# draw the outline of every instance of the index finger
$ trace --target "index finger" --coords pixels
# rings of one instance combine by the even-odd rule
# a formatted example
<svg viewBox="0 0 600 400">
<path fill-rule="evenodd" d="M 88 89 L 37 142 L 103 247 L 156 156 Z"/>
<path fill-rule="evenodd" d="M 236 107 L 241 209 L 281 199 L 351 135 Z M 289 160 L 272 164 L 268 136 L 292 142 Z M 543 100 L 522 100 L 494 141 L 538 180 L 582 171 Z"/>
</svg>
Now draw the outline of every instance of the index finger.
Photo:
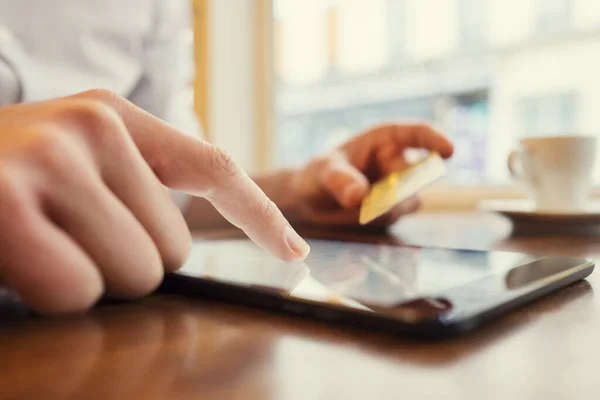
<svg viewBox="0 0 600 400">
<path fill-rule="evenodd" d="M 220 149 L 197 138 L 185 134 L 120 97 L 109 92 L 101 91 L 92 91 L 75 96 L 95 99 L 107 104 L 118 113 L 126 126 L 143 157 L 163 184 L 168 187 L 206 198 L 231 223 L 242 230 L 257 244 L 285 260 L 304 259 L 310 250 L 307 243 L 295 232 L 278 208 L 247 175 L 244 171 L 235 164 L 227 154 Z"/>
<path fill-rule="evenodd" d="M 376 136 L 375 140 L 382 144 L 390 141 L 400 148 L 406 148 L 425 149 L 430 151 L 439 153 L 442 157 L 447 158 L 451 157 L 454 151 L 452 143 L 446 137 L 430 126 L 426 124 L 387 124 L 372 130 L 370 133 Z"/>
</svg>

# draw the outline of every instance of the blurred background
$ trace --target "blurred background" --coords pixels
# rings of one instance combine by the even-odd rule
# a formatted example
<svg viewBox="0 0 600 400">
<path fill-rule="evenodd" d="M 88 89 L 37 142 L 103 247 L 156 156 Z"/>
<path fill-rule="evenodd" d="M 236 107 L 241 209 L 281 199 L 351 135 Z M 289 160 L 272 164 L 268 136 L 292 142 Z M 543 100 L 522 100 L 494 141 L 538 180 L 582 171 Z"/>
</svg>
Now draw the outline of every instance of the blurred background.
<svg viewBox="0 0 600 400">
<path fill-rule="evenodd" d="M 196 2 L 199 86 L 206 94 L 197 101 L 207 131 L 213 141 L 231 151 L 236 159 L 251 171 L 302 164 L 316 154 L 329 150 L 367 127 L 381 122 L 420 120 L 435 124 L 455 142 L 457 152 L 449 164 L 450 174 L 443 184 L 448 190 L 460 188 L 462 194 L 475 190 L 484 191 L 483 196 L 519 196 L 519 190 L 510 179 L 506 166 L 507 155 L 520 138 L 545 135 L 600 134 L 600 0 L 207 0 Z M 600 163 L 596 167 L 595 179 L 600 186 Z"/>
</svg>

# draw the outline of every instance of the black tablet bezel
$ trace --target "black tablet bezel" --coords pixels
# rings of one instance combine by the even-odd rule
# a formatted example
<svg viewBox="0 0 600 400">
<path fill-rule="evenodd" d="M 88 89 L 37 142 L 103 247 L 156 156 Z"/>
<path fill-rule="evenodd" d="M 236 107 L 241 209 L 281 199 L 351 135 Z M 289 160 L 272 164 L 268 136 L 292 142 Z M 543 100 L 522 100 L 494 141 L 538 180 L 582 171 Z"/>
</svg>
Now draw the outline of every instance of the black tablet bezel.
<svg viewBox="0 0 600 400">
<path fill-rule="evenodd" d="M 447 299 L 454 305 L 453 310 L 442 318 L 424 319 L 409 322 L 380 313 L 375 313 L 324 302 L 320 302 L 287 296 L 276 290 L 238 285 L 227 282 L 175 273 L 167 274 L 161 286 L 161 290 L 186 295 L 210 298 L 247 306 L 262 308 L 307 318 L 370 329 L 382 330 L 398 335 L 426 339 L 436 339 L 452 337 L 469 331 L 480 326 L 484 323 L 523 305 L 590 276 L 596 264 L 590 259 L 569 257 L 543 257 L 514 268 L 518 268 L 536 263 L 550 262 L 556 265 L 569 265 L 551 275 L 535 280 L 524 286 L 498 293 L 488 293 L 477 290 L 477 285 L 481 285 L 480 280 L 440 293 L 440 297 Z M 474 299 L 472 293 L 478 293 L 479 299 Z"/>
</svg>

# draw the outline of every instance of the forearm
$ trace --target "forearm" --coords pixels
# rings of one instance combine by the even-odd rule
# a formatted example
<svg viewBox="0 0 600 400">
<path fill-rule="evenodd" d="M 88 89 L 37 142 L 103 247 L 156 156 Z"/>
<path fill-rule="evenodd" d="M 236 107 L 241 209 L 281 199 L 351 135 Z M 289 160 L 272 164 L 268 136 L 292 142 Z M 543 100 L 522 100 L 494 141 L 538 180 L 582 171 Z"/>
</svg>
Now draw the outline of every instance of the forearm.
<svg viewBox="0 0 600 400">
<path fill-rule="evenodd" d="M 293 189 L 297 171 L 291 170 L 278 170 L 252 179 L 278 207 L 284 214 L 291 224 L 297 222 L 299 218 L 298 205 L 294 198 Z M 185 218 L 191 230 L 200 229 L 214 229 L 231 227 L 231 225 L 208 201 L 202 198 L 194 197 L 191 200 L 184 213 Z"/>
</svg>

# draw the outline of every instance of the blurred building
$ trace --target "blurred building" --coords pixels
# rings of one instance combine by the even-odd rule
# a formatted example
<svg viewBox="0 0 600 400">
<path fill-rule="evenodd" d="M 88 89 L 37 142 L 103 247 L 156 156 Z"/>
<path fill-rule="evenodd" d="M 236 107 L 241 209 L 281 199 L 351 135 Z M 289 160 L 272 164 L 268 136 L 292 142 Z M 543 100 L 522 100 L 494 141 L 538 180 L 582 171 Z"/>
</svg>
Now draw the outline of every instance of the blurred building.
<svg viewBox="0 0 600 400">
<path fill-rule="evenodd" d="M 584 133 L 600 135 L 600 0 L 275 0 L 275 59 L 277 75 L 276 106 L 276 165 L 301 163 L 318 152 L 327 150 L 371 124 L 393 120 L 425 120 L 437 124 L 449 134 L 457 145 L 457 152 L 450 165 L 452 183 L 484 183 L 501 184 L 507 182 L 506 157 L 519 138 L 527 136 Z"/>
</svg>

